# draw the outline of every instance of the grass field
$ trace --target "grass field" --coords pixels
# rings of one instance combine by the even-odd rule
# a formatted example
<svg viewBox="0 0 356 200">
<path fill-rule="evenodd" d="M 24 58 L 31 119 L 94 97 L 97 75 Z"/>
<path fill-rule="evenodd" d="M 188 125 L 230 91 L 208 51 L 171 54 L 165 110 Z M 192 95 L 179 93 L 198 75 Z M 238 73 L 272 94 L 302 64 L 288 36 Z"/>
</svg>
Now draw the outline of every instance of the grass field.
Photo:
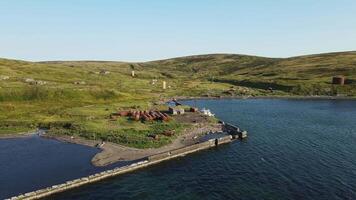
<svg viewBox="0 0 356 200">
<path fill-rule="evenodd" d="M 251 96 L 326 95 L 332 96 L 337 95 L 356 96 L 356 52 L 342 52 L 287 58 L 268 58 L 252 56 L 220 54 L 183 57 L 151 62 L 137 63 L 90 61 L 76 61 L 30 62 L 4 59 L 0 59 L 0 134 L 21 132 L 31 130 L 40 127 L 50 128 L 53 133 L 64 134 L 78 134 L 87 138 L 99 138 L 119 143 L 142 148 L 149 147 L 157 147 L 170 142 L 169 138 L 156 142 L 148 141 L 146 135 L 150 133 L 158 132 L 164 129 L 183 128 L 173 121 L 166 125 L 135 122 L 124 120 L 112 122 L 107 119 L 111 112 L 122 109 L 151 109 L 160 100 L 178 96 Z M 331 77 L 336 75 L 343 75 L 347 77 L 347 86 L 337 86 L 331 85 Z M 167 90 L 162 90 L 162 81 L 167 81 Z M 131 70 L 135 71 L 136 77 L 131 77 Z M 106 70 L 109 74 L 99 74 Z M 71 123 L 71 128 L 64 128 Z M 273 92 L 269 91 L 269 87 L 273 88 Z"/>
</svg>

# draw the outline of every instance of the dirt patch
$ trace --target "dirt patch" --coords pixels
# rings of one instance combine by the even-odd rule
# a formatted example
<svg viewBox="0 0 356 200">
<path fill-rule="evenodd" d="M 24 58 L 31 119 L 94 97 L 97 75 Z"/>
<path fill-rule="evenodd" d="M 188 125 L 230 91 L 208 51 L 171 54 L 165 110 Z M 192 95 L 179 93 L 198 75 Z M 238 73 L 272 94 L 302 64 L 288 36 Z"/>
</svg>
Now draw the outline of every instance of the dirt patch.
<svg viewBox="0 0 356 200">
<path fill-rule="evenodd" d="M 186 112 L 185 114 L 181 115 L 176 115 L 172 117 L 178 122 L 182 123 L 197 124 L 197 123 L 201 124 L 205 123 L 209 123 L 209 117 L 207 116 L 205 116 L 198 112 Z"/>
<path fill-rule="evenodd" d="M 210 132 L 217 132 L 222 130 L 221 124 L 196 124 L 194 127 L 184 130 L 182 134 L 175 139 L 172 143 L 162 147 L 158 148 L 143 149 L 139 149 L 128 147 L 113 143 L 107 143 L 100 148 L 104 151 L 97 154 L 93 157 L 92 162 L 95 166 L 103 166 L 114 163 L 118 161 L 127 161 L 141 159 L 151 155 L 153 155 L 180 148 L 199 142 L 199 138 Z"/>
</svg>

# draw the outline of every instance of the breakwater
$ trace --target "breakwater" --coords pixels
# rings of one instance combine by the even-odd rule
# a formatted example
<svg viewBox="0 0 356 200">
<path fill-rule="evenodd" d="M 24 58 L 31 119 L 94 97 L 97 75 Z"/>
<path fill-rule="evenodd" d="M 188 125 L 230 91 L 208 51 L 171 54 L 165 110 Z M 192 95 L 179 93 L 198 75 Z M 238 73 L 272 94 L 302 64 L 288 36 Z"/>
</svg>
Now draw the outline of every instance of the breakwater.
<svg viewBox="0 0 356 200">
<path fill-rule="evenodd" d="M 36 191 L 30 192 L 9 198 L 9 199 L 14 200 L 30 200 L 43 198 L 58 193 L 62 192 L 82 186 L 88 184 L 96 182 L 112 177 L 139 169 L 181 156 L 184 156 L 191 153 L 210 148 L 223 144 L 232 142 L 236 139 L 241 139 L 244 137 L 235 137 L 239 135 L 237 133 L 231 130 L 228 134 L 221 137 L 212 139 L 202 142 L 181 148 L 149 156 L 146 158 L 130 165 L 125 166 L 116 168 L 98 173 L 85 177 L 65 182 L 66 183 L 55 185 L 42 189 Z"/>
<path fill-rule="evenodd" d="M 222 122 L 223 124 L 223 131 L 227 133 L 232 135 L 234 139 L 237 138 L 238 138 L 242 139 L 247 137 L 247 131 L 244 131 L 242 130 L 238 127 L 234 125 L 228 123 Z"/>
</svg>

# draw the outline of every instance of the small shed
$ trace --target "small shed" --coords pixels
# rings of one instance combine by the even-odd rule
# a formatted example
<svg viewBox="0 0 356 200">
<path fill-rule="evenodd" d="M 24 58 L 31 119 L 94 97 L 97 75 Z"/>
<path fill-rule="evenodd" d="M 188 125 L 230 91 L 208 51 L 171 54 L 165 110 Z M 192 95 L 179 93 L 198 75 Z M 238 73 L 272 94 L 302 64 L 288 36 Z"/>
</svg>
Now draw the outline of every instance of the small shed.
<svg viewBox="0 0 356 200">
<path fill-rule="evenodd" d="M 184 108 L 176 106 L 177 107 L 169 107 L 169 113 L 173 115 L 181 115 L 185 113 L 185 112 Z"/>
<path fill-rule="evenodd" d="M 345 77 L 343 76 L 334 76 L 332 79 L 332 84 L 337 85 L 344 85 L 345 83 Z"/>
</svg>

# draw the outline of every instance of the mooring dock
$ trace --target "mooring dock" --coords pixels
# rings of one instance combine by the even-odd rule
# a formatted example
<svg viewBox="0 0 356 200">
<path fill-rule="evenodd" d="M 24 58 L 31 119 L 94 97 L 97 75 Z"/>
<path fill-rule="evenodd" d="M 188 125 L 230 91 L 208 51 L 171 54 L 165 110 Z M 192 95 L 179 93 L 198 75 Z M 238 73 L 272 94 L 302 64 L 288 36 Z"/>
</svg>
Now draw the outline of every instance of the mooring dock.
<svg viewBox="0 0 356 200">
<path fill-rule="evenodd" d="M 215 147 L 222 144 L 229 143 L 235 140 L 239 139 L 243 139 L 247 137 L 247 131 L 242 131 L 237 127 L 231 124 L 223 123 L 224 136 L 203 141 L 196 144 L 173 150 L 161 153 L 155 155 L 149 156 L 145 159 L 129 165 L 108 170 L 85 177 L 80 178 L 60 184 L 49 187 L 35 191 L 23 194 L 9 198 L 9 200 L 30 200 L 43 198 L 51 195 L 69 190 L 88 184 L 96 182 L 112 177 L 116 176 L 159 163 L 168 160 L 183 156 L 199 151 L 210 148 Z"/>
</svg>

